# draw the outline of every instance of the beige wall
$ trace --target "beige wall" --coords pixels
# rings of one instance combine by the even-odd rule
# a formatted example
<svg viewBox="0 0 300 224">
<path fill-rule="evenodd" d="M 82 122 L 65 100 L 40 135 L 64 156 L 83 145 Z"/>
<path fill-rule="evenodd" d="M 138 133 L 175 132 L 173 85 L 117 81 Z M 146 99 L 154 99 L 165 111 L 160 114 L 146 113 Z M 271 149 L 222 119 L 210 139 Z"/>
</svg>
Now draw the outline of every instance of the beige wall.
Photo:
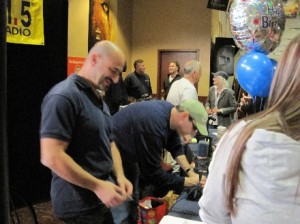
<svg viewBox="0 0 300 224">
<path fill-rule="evenodd" d="M 115 2 L 118 2 L 117 7 L 117 20 L 115 24 L 116 26 L 112 27 L 115 29 L 115 40 L 117 44 L 122 48 L 125 53 L 127 61 L 127 64 L 130 65 L 132 64 L 132 1 L 124 0 L 115 0 Z"/>
<path fill-rule="evenodd" d="M 84 57 L 87 55 L 88 47 L 88 22 L 89 4 L 89 0 L 70 0 L 69 3 L 68 29 L 68 56 L 80 57 Z"/>
<path fill-rule="evenodd" d="M 229 13 L 224 11 L 212 10 L 211 23 L 212 23 L 211 26 L 212 31 L 211 34 L 212 43 L 215 43 L 215 38 L 218 37 L 224 37 L 231 38 L 232 36 L 230 29 L 229 14 Z"/>
<path fill-rule="evenodd" d="M 150 75 L 153 88 L 153 93 L 157 93 L 158 52 L 158 49 L 200 49 L 200 61 L 202 65 L 202 75 L 198 87 L 198 96 L 207 96 L 209 85 L 210 63 L 211 33 L 211 10 L 206 8 L 207 2 L 196 0 L 150 0 L 109 0 L 110 10 L 112 17 L 112 27 L 114 35 L 113 39 L 124 51 L 127 57 L 128 69 L 125 75 L 133 70 L 133 61 L 138 58 L 144 59 L 146 64 L 146 72 Z M 88 50 L 88 22 L 89 0 L 71 0 L 69 3 L 69 21 L 68 54 L 70 56 L 85 57 Z"/>
<path fill-rule="evenodd" d="M 146 66 L 146 71 L 150 76 L 153 88 L 153 92 L 157 94 L 158 53 L 158 49 L 200 49 L 200 61 L 202 65 L 202 76 L 198 85 L 198 95 L 203 96 L 207 96 L 208 92 L 210 67 L 211 26 L 211 10 L 206 8 L 207 1 L 191 0 L 186 1 L 180 0 L 133 0 L 133 24 L 132 47 L 132 59 L 142 58 L 145 62 Z M 131 65 L 131 71 L 133 66 Z"/>
</svg>

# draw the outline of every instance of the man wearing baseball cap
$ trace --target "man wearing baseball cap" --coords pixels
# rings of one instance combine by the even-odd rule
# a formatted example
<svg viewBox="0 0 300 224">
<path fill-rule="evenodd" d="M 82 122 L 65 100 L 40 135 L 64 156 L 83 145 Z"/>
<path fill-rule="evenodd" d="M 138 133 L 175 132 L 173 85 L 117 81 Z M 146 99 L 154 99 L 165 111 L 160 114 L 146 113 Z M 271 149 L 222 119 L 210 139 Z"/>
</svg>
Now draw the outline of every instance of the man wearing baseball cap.
<svg viewBox="0 0 300 224">
<path fill-rule="evenodd" d="M 158 197 L 163 196 L 170 190 L 175 190 L 178 194 L 182 191 L 184 187 L 192 187 L 199 183 L 199 175 L 194 172 L 187 160 L 180 136 L 189 135 L 195 135 L 197 131 L 207 136 L 206 123 L 208 115 L 202 103 L 196 100 L 190 99 L 182 102 L 180 105 L 176 106 L 166 101 L 157 100 L 134 103 L 129 105 L 117 113 L 112 117 L 113 123 L 113 139 L 117 144 L 122 160 L 125 175 L 132 183 L 134 187 L 133 194 L 134 201 L 126 201 L 120 206 L 112 209 L 115 223 L 136 223 L 137 215 L 137 208 L 139 197 L 144 191 L 138 192 L 139 188 L 142 189 L 141 180 L 146 186 L 153 185 L 155 190 L 154 196 Z M 161 162 L 163 149 L 167 149 L 186 173 L 186 176 L 180 176 L 162 169 Z"/>
<path fill-rule="evenodd" d="M 203 104 L 198 101 L 193 99 L 183 101 L 179 106 L 179 109 L 189 112 L 190 117 L 193 119 L 196 124 L 197 129 L 200 133 L 202 135 L 208 135 L 206 124 L 207 124 L 208 115 L 203 105 Z"/>
</svg>

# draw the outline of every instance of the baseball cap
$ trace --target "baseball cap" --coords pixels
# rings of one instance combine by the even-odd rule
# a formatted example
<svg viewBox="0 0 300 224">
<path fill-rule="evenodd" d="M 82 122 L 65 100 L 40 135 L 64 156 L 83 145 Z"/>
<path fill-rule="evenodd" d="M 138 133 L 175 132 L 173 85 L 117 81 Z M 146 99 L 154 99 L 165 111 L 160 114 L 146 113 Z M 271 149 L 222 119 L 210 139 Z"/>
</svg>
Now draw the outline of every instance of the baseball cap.
<svg viewBox="0 0 300 224">
<path fill-rule="evenodd" d="M 182 109 L 190 114 L 191 118 L 196 122 L 196 126 L 199 132 L 203 135 L 208 135 L 207 128 L 207 124 L 208 116 L 207 112 L 204 107 L 202 103 L 194 99 L 186 99 L 188 100 L 184 100 L 180 105 L 180 109 Z"/>
<path fill-rule="evenodd" d="M 229 76 L 228 75 L 226 72 L 222 71 L 218 71 L 215 73 L 211 73 L 215 76 L 220 76 L 226 79 L 227 80 Z"/>
</svg>

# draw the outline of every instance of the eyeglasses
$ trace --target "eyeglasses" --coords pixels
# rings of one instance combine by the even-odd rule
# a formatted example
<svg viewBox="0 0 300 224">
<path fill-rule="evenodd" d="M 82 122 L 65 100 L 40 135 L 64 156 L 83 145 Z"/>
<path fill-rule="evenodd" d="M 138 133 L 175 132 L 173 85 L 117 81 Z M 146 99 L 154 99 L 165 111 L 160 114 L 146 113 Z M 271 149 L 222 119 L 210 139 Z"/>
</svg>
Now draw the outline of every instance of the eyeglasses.
<svg viewBox="0 0 300 224">
<path fill-rule="evenodd" d="M 194 134 L 195 136 L 198 132 L 198 131 L 195 120 L 189 115 L 189 120 L 192 124 L 193 126 Z"/>
</svg>

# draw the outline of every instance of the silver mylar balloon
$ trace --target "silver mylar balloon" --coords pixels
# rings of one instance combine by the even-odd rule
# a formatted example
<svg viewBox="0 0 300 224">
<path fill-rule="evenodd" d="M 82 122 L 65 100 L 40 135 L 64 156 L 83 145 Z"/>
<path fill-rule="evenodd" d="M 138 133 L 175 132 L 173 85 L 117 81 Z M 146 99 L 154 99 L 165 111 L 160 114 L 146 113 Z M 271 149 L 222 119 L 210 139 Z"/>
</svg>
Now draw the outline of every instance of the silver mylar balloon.
<svg viewBox="0 0 300 224">
<path fill-rule="evenodd" d="M 254 51 L 261 52 L 267 54 L 271 52 L 278 46 L 279 46 L 282 34 L 285 28 L 285 16 L 281 0 L 234 0 L 230 8 L 230 22 L 232 35 L 235 42 L 237 46 L 247 52 L 254 50 Z"/>
</svg>

